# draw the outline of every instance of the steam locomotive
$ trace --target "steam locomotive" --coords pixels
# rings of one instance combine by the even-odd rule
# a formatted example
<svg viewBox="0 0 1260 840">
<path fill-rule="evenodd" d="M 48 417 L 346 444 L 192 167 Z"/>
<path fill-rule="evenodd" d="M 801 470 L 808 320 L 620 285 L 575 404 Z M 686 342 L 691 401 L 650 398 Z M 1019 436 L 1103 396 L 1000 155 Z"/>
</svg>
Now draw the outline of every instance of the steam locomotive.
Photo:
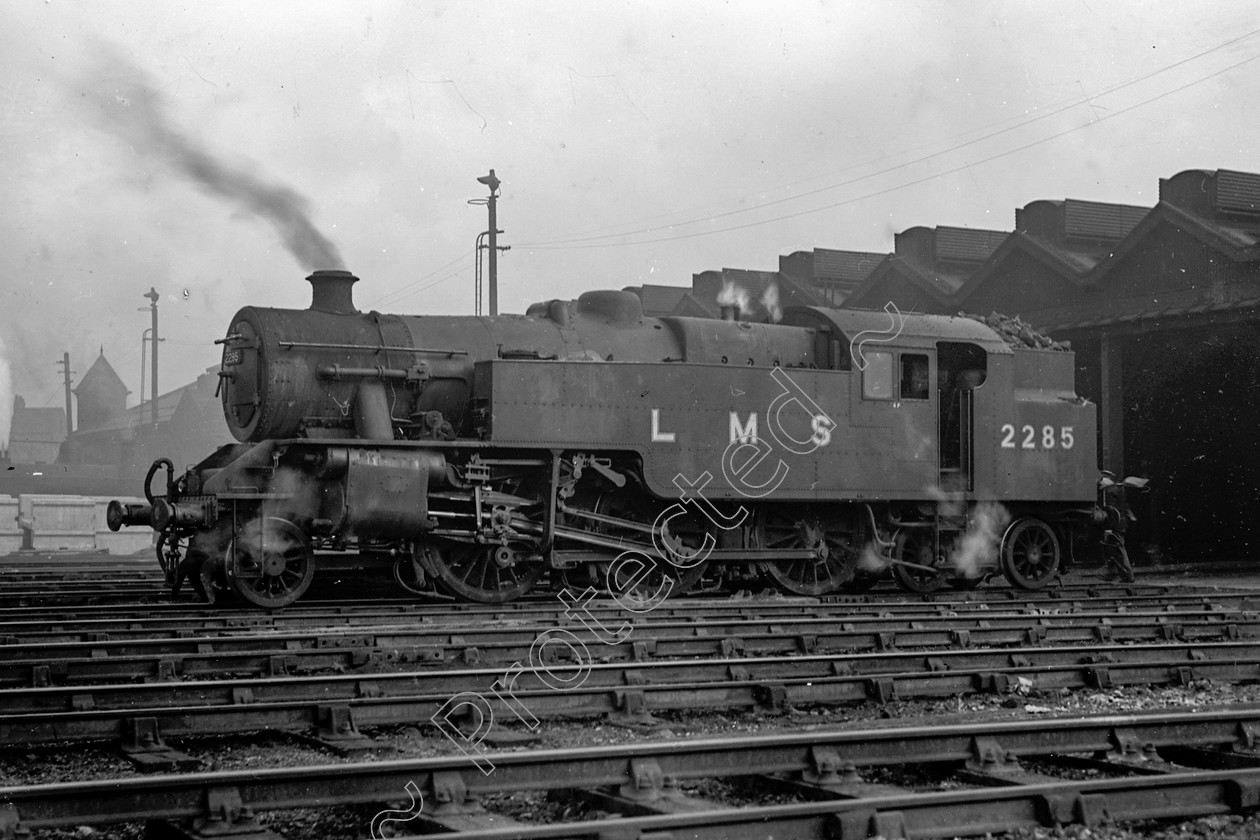
<svg viewBox="0 0 1260 840">
<path fill-rule="evenodd" d="M 488 603 L 507 602 L 542 584 L 627 592 L 761 582 L 794 594 L 816 596 L 869 586 L 888 570 L 912 591 L 969 585 L 1000 570 L 1016 586 L 1035 589 L 1052 582 L 1093 510 L 1096 477 L 1095 406 L 1075 394 L 1072 352 L 1011 347 L 982 322 L 968 318 L 802 307 L 788 308 L 779 323 L 752 323 L 732 318 L 645 317 L 638 296 L 624 291 L 597 291 L 532 305 L 525 314 L 488 317 L 404 316 L 356 310 L 348 271 L 316 271 L 308 310 L 243 307 L 224 337 L 220 389 L 226 421 L 236 440 L 180 474 L 166 458 L 153 463 L 145 483 L 145 503 L 112 504 L 110 526 L 148 525 L 158 532 L 158 557 L 173 588 L 187 581 L 209 600 L 234 595 L 266 609 L 290 605 L 305 593 L 316 569 L 378 569 L 408 590 Z M 154 493 L 152 480 L 164 470 L 165 493 Z"/>
</svg>

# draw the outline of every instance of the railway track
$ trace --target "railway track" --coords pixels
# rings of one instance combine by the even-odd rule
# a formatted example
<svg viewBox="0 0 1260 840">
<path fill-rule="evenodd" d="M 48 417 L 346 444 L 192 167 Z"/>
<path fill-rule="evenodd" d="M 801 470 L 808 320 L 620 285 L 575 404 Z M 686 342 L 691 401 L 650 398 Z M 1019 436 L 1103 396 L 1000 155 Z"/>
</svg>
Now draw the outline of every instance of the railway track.
<svg viewBox="0 0 1260 840">
<path fill-rule="evenodd" d="M 448 706 L 457 694 L 480 698 L 498 722 L 514 719 L 513 703 L 555 729 L 575 720 L 613 722 L 645 737 L 679 715 L 694 713 L 798 722 L 851 716 L 837 708 L 920 705 L 954 697 L 1021 705 L 1070 691 L 1260 681 L 1260 598 L 1254 593 L 1088 582 L 1039 593 L 995 589 L 916 596 L 890 592 L 817 600 L 784 598 L 672 599 L 646 615 L 633 615 L 604 600 L 566 606 L 555 594 L 497 607 L 382 598 L 365 602 L 311 601 L 273 614 L 173 602 L 57 602 L 80 584 L 49 581 L 49 603 L 0 605 L 0 755 L 52 748 L 99 755 L 98 743 L 122 750 L 134 768 L 181 789 L 188 778 L 196 805 L 137 805 L 162 796 L 143 779 L 111 778 L 101 785 L 135 785 L 130 806 L 85 814 L 76 810 L 96 789 L 60 787 L 76 804 L 61 817 L 38 803 L 44 784 L 0 789 L 0 840 L 22 828 L 229 815 L 230 829 L 253 830 L 253 812 L 341 803 L 361 808 L 359 838 L 383 801 L 406 808 L 406 780 L 361 769 L 396 762 L 340 763 L 324 789 L 309 768 L 276 768 L 274 790 L 255 787 L 230 774 L 178 773 L 205 765 L 179 749 L 197 754 L 207 735 L 280 732 L 348 757 L 391 748 L 394 728 L 427 728 L 429 744 L 445 744 L 429 721 L 444 710 L 469 740 L 477 736 L 475 705 Z M 801 771 L 772 769 L 737 774 L 739 755 L 710 776 L 675 772 L 653 758 L 628 764 L 626 746 L 616 748 L 622 781 L 608 781 L 553 751 L 531 749 L 526 755 L 550 755 L 582 805 L 557 805 L 555 787 L 510 782 L 481 788 L 452 766 L 417 771 L 417 790 L 441 806 L 413 824 L 471 831 L 467 836 L 641 837 L 676 831 L 689 836 L 765 836 L 750 827 L 760 819 L 780 836 L 923 836 L 921 826 L 942 818 L 955 834 L 1025 825 L 1157 816 L 1153 800 L 1176 801 L 1181 815 L 1250 807 L 1251 764 L 1212 779 L 1176 749 L 1209 750 L 1214 761 L 1251 762 L 1252 721 L 1225 740 L 1120 734 L 1106 747 L 1061 746 L 1063 768 L 1106 749 L 1103 765 L 1137 765 L 1148 781 L 1103 778 L 1088 782 L 1039 776 L 1045 752 L 1012 739 L 974 741 L 969 758 L 925 758 L 883 749 L 884 758 L 834 760 L 831 752 L 806 753 L 816 784 L 801 786 Z M 531 797 L 530 813 L 622 814 L 560 826 L 516 825 L 512 796 Z M 1021 790 L 997 796 L 993 787 L 927 792 L 914 780 L 945 765 L 951 777 Z M 587 649 L 589 662 L 563 643 L 534 650 L 545 633 L 562 627 Z M 584 671 L 582 685 L 560 691 L 538 678 L 539 668 L 563 680 Z M 627 631 L 611 643 L 578 616 Z M 505 701 L 490 689 L 511 672 L 519 670 Z M 1003 758 L 1008 752 L 1038 763 L 1034 773 Z M 1142 715 L 1142 727 L 1174 717 Z M 276 793 L 287 786 L 304 786 L 305 793 Z M 518 726 L 513 738 L 537 737 Z M 1156 770 L 1167 787 L 1148 782 Z"/>
<path fill-rule="evenodd" d="M 326 626 L 313 616 L 301 631 L 279 630 L 250 622 L 197 632 L 195 621 L 154 627 L 138 621 L 106 622 L 86 625 L 110 629 L 51 628 L 41 623 L 0 625 L 0 687 L 208 677 L 214 675 L 270 675 L 413 665 L 505 665 L 528 661 L 531 646 L 549 629 L 563 624 L 562 613 L 549 620 L 499 620 L 493 628 L 482 622 L 448 620 L 411 624 L 392 614 L 376 614 L 340 624 L 350 616 L 334 613 Z M 900 649 L 1008 648 L 1013 646 L 1180 641 L 1224 641 L 1260 638 L 1260 617 L 1244 612 L 1091 611 L 1056 614 L 998 611 L 912 617 L 854 615 L 832 609 L 831 614 L 796 618 L 781 615 L 733 617 L 712 615 L 701 621 L 665 620 L 629 625 L 623 641 L 610 644 L 579 624 L 572 629 L 573 636 L 608 661 L 647 661 L 686 657 L 848 653 Z M 598 618 L 602 625 L 616 627 L 624 617 L 606 610 Z"/>
<path fill-rule="evenodd" d="M 972 610 L 993 610 L 1053 613 L 1093 611 L 1131 611 L 1195 612 L 1254 611 L 1260 607 L 1260 592 L 1188 592 L 1160 586 L 1128 588 L 1081 586 L 1035 594 L 1002 590 L 914 596 L 892 591 L 822 601 L 799 598 L 674 598 L 651 610 L 652 617 L 706 618 L 710 616 L 744 614 L 793 616 L 868 613 L 873 610 L 902 616 L 933 615 Z M 87 603 L 61 607 L 16 605 L 0 608 L 0 635 L 43 625 L 108 632 L 111 627 L 181 626 L 190 629 L 251 626 L 286 627 L 377 621 L 382 617 L 413 618 L 420 623 L 459 620 L 488 622 L 525 620 L 531 617 L 553 621 L 568 610 L 558 594 L 493 607 L 445 602 L 419 603 L 414 599 L 361 599 L 313 600 L 276 612 L 227 608 L 210 608 L 195 602 L 128 604 Z M 588 602 L 593 612 L 626 614 L 606 599 Z"/>
<path fill-rule="evenodd" d="M 121 558 L 104 555 L 66 555 L 38 553 L 13 555 L 0 559 L 0 608 L 41 608 L 83 605 L 118 606 L 130 603 L 157 604 L 173 601 L 180 605 L 191 606 L 199 602 L 188 586 L 179 596 L 172 596 L 155 561 L 149 555 Z M 1137 584 L 1118 585 L 1093 578 L 1087 573 L 1072 573 L 1064 578 L 1061 585 L 1039 592 L 1016 591 L 999 584 L 957 593 L 958 597 L 976 601 L 1023 599 L 1058 599 L 1075 597 L 1108 597 L 1111 592 L 1125 598 L 1144 590 L 1153 595 L 1169 594 L 1167 588 Z M 397 600 L 397 587 L 385 577 L 356 580 L 356 598 L 386 601 Z M 316 598 L 336 598 L 340 574 L 330 571 L 317 574 L 310 593 L 302 603 L 307 604 Z M 837 602 L 864 602 L 867 596 L 839 594 L 826 599 Z M 523 603 L 554 600 L 554 593 L 538 592 Z M 953 590 L 927 596 L 933 598 L 952 597 Z M 879 597 L 886 597 L 893 585 L 889 582 L 881 585 L 885 592 Z M 440 602 L 442 598 L 436 596 L 430 600 Z"/>
<path fill-rule="evenodd" d="M 489 753 L 478 768 L 465 755 L 233 772 L 202 773 L 0 788 L 0 829 L 9 833 L 67 826 L 186 820 L 217 835 L 265 831 L 260 815 L 295 808 L 355 806 L 361 836 L 387 806 L 396 821 L 461 838 L 767 837 L 943 837 L 990 832 L 1024 826 L 1101 825 L 1114 821 L 1242 812 L 1260 807 L 1260 759 L 1255 751 L 1260 709 L 1249 707 L 1188 714 L 1128 715 L 854 729 L 821 728 L 805 732 L 566 749 Z M 561 793 L 579 804 L 566 822 L 529 825 L 495 809 L 508 793 L 538 796 Z M 778 804 L 759 804 L 757 791 L 774 790 Z M 720 795 L 734 786 L 741 790 L 737 806 Z M 928 784 L 921 773 L 904 771 L 908 768 L 932 768 Z M 1081 779 L 1082 767 L 1095 778 Z"/>
<path fill-rule="evenodd" d="M 384 673 L 31 688 L 0 690 L 0 746 L 11 747 L 56 741 L 120 740 L 134 751 L 136 732 L 155 743 L 168 739 L 258 730 L 304 732 L 313 729 L 333 748 L 366 749 L 373 745 L 359 734 L 365 728 L 429 721 L 449 708 L 446 703 L 459 694 L 481 696 L 485 710 L 500 720 L 511 720 L 521 704 L 540 719 L 607 717 L 627 722 L 651 723 L 651 713 L 700 709 L 723 711 L 863 703 L 1024 691 L 1188 684 L 1201 679 L 1233 684 L 1260 679 L 1260 642 L 1076 647 L 1024 647 L 1020 651 L 984 650 L 728 658 L 578 665 L 555 661 L 542 665 L 553 680 L 545 680 L 540 670 L 517 666 L 518 676 L 506 678 L 513 687 L 504 697 L 489 690 L 509 672 L 504 667 L 418 670 Z M 558 692 L 556 682 L 576 686 Z M 484 713 L 466 706 L 467 715 Z"/>
</svg>

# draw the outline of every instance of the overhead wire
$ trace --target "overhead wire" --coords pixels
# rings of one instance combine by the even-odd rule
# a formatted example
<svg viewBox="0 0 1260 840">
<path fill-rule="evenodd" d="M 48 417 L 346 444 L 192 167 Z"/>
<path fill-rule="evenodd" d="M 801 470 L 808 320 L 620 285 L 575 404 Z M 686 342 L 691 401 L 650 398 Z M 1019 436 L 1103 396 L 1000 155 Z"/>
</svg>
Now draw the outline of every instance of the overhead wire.
<svg viewBox="0 0 1260 840">
<path fill-rule="evenodd" d="M 1089 122 L 1069 128 L 1019 146 L 882 189 L 816 207 L 746 223 L 710 230 L 631 241 L 582 244 L 535 244 L 517 246 L 543 250 L 559 250 L 633 246 L 694 238 L 750 228 L 820 212 L 893 192 L 940 178 L 1019 153 L 1062 137 L 1091 127 L 1195 86 L 1260 58 L 1257 54 L 1220 70 L 1130 106 L 1096 117 Z"/>
<path fill-rule="evenodd" d="M 369 306 L 383 305 L 397 302 L 439 284 L 472 266 L 469 255 L 465 253 L 457 256 L 425 275 L 399 288 L 386 293 L 368 302 Z M 427 280 L 458 265 L 458 269 L 443 277 L 431 283 L 420 286 Z M 465 261 L 469 261 L 468 265 L 460 265 Z"/>
<path fill-rule="evenodd" d="M 699 218 L 687 219 L 667 225 L 671 229 L 691 225 L 709 223 L 715 220 L 764 209 L 837 189 L 926 162 L 1000 136 L 1070 110 L 1081 105 L 1132 86 L 1236 44 L 1260 35 L 1260 29 L 1248 32 L 1193 55 L 1093 93 L 1074 98 L 1065 104 L 1006 127 L 954 145 L 948 148 L 835 184 L 826 185 L 809 191 Z M 655 228 L 638 228 L 622 232 L 520 243 L 518 247 L 555 250 L 571 247 L 582 247 L 582 243 L 619 238 L 654 232 Z M 1017 148 L 1013 152 L 1021 151 L 1038 142 L 1045 142 L 1119 114 L 1124 113 L 1195 85 L 1254 60 L 1254 56 L 1221 70 L 1137 104 L 1097 119 L 1092 122 Z M 685 234 L 674 237 L 655 238 L 622 243 L 611 242 L 603 244 L 644 244 L 742 229 L 753 225 L 742 225 L 694 234 Z M 795 183 L 802 183 L 833 177 L 847 169 Z M 768 223 L 801 214 L 770 218 L 763 223 Z M 929 179 L 915 179 L 904 186 L 914 185 Z M 977 162 L 988 162 L 1004 155 L 999 154 Z M 937 177 L 959 171 L 955 169 L 940 173 Z M 817 210 L 828 209 L 834 205 L 828 205 Z M 880 195 L 882 191 L 870 195 Z"/>
<path fill-rule="evenodd" d="M 658 228 L 642 228 L 641 224 L 674 215 L 662 214 L 635 223 L 635 229 L 622 232 L 520 243 L 516 246 L 539 250 L 570 250 L 641 245 L 695 238 L 751 228 L 821 212 L 876 197 L 930 181 L 1013 155 L 1093 126 L 1188 89 L 1260 58 L 1258 54 L 1124 108 L 1094 118 L 1088 122 L 973 161 L 884 188 L 824 205 L 745 223 L 689 233 L 672 233 L 668 235 L 626 241 L 627 237 L 652 232 Z M 789 196 L 698 218 L 686 219 L 666 226 L 671 230 L 679 227 L 705 223 L 800 200 L 914 166 L 1004 135 L 1148 80 L 1154 77 L 1260 35 L 1260 29 L 1255 29 L 1177 61 L 1095 92 L 1072 98 L 1062 104 L 1013 124 L 955 144 L 947 148 L 864 175 Z M 415 281 L 371 301 L 370 305 L 395 303 L 447 281 L 473 265 L 473 260 L 465 253 L 454 258 Z M 772 188 L 777 190 L 836 176 L 868 164 L 859 164 L 819 176 Z M 424 281 L 457 265 L 459 269 L 428 283 Z M 907 151 L 928 147 L 932 144 L 922 144 Z M 953 136 L 965 137 L 968 131 Z M 1002 120 L 989 125 L 1002 125 Z M 887 156 L 872 161 L 886 160 Z"/>
</svg>

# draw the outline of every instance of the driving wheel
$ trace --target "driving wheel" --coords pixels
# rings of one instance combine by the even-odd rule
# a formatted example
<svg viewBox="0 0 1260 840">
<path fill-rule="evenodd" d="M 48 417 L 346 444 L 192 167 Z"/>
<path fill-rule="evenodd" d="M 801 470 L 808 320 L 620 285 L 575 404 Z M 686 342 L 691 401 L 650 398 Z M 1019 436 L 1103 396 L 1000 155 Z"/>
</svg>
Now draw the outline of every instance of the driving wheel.
<svg viewBox="0 0 1260 840">
<path fill-rule="evenodd" d="M 858 560 L 864 544 L 862 528 L 838 515 L 827 515 L 820 505 L 769 505 L 763 508 L 756 534 L 757 547 L 764 550 L 801 549 L 811 552 L 810 558 L 786 560 L 766 560 L 761 565 L 763 573 L 781 590 L 799 595 L 818 596 L 833 593 L 855 581 Z"/>
<path fill-rule="evenodd" d="M 449 594 L 465 600 L 490 604 L 501 604 L 518 598 L 531 590 L 547 569 L 542 560 L 502 545 L 483 545 L 450 541 L 434 541 L 422 547 L 435 573 L 435 583 Z"/>
<path fill-rule="evenodd" d="M 579 593 L 590 587 L 603 594 L 624 596 L 645 603 L 658 604 L 663 594 L 667 597 L 684 594 L 699 582 L 708 566 L 708 559 L 702 559 L 689 565 L 674 564 L 660 554 L 650 534 L 643 530 L 600 521 L 592 530 L 599 535 L 624 539 L 628 546 L 643 546 L 629 556 L 640 560 L 617 563 L 619 555 L 610 554 L 610 560 L 584 563 L 561 572 L 563 584 Z M 654 529 L 657 518 L 666 508 L 666 504 L 636 494 L 620 493 L 604 493 L 593 503 L 594 513 Z M 671 548 L 678 557 L 686 557 L 699 551 L 713 530 L 708 522 L 689 505 L 684 505 L 685 512 L 668 520 L 665 533 L 656 533 L 660 544 Z M 617 567 L 618 580 L 610 581 L 607 576 L 612 567 Z M 643 568 L 643 559 L 650 560 L 650 566 Z"/>
</svg>

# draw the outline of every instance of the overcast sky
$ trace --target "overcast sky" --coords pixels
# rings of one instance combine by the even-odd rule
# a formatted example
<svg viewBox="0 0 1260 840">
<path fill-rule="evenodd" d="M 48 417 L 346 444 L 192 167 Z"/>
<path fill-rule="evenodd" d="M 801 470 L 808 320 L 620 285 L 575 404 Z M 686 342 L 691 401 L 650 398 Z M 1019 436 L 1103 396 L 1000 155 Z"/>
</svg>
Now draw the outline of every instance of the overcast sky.
<svg viewBox="0 0 1260 840">
<path fill-rule="evenodd" d="M 405 313 L 472 313 L 474 237 L 487 226 L 478 177 L 493 167 L 501 181 L 501 310 L 519 313 L 531 301 L 644 283 L 689 285 L 693 273 L 724 267 L 775 270 L 779 255 L 816 247 L 889 252 L 894 233 L 920 224 L 1011 230 L 1015 209 L 1037 199 L 1071 198 L 1150 205 L 1158 199 L 1158 180 L 1188 168 L 1260 170 L 1255 141 L 1260 93 L 1260 6 L 1252 2 L 836 2 L 832 3 L 696 2 L 223 2 L 8 0 L 0 8 L 0 258 L 3 274 L 0 333 L 12 391 L 0 370 L 0 440 L 6 439 L 12 392 L 36 406 L 63 404 L 57 361 L 69 350 L 77 380 L 102 349 L 137 398 L 149 286 L 161 293 L 162 392 L 188 382 L 219 359 L 214 342 L 242 304 L 304 308 L 309 302 L 308 271 L 339 259 L 362 279 L 354 294 L 359 308 Z"/>
</svg>

